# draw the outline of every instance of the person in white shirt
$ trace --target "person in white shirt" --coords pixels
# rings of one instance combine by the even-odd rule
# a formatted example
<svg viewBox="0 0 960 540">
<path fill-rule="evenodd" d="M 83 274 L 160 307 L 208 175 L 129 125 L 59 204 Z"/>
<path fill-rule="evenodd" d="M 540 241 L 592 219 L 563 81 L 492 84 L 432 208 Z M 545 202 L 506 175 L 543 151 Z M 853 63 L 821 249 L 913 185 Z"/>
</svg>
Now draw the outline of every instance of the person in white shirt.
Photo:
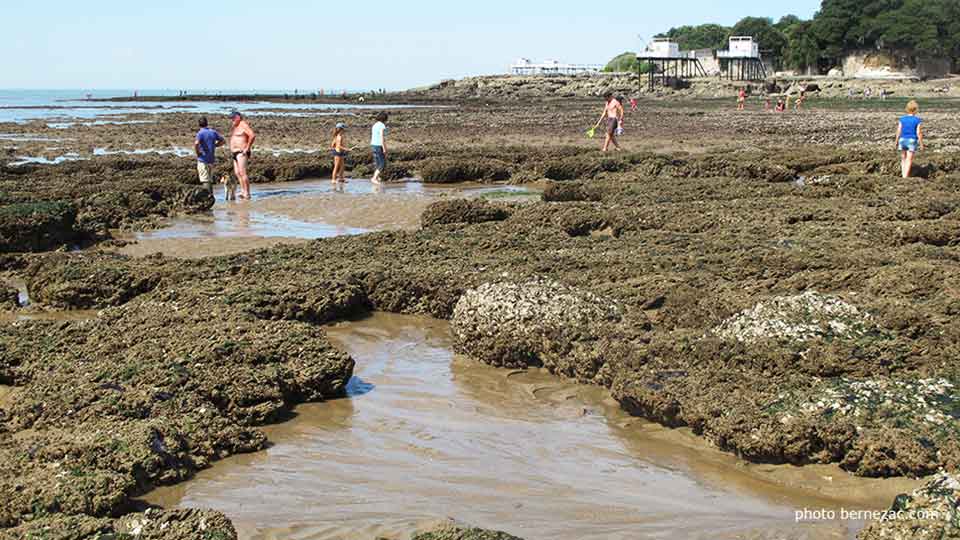
<svg viewBox="0 0 960 540">
<path fill-rule="evenodd" d="M 385 143 L 385 137 L 387 130 L 386 124 L 388 117 L 386 112 L 381 112 L 376 115 L 377 122 L 373 125 L 372 130 L 371 144 L 375 167 L 375 171 L 371 181 L 375 184 L 381 184 L 380 176 L 382 172 L 386 167 L 386 161 L 387 149 Z"/>
</svg>

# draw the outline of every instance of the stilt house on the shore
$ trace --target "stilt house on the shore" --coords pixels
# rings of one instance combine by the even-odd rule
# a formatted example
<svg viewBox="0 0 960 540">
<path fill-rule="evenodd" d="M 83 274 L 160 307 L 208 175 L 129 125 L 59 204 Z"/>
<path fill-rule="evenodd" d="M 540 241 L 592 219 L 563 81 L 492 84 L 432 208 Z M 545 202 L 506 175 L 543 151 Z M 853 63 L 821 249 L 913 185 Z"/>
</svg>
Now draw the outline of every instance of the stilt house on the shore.
<svg viewBox="0 0 960 540">
<path fill-rule="evenodd" d="M 676 88 L 684 84 L 683 81 L 689 78 L 707 75 L 695 51 L 681 51 L 678 43 L 668 38 L 654 38 L 645 50 L 637 54 L 638 61 L 638 72 L 642 85 L 643 72 L 642 68 L 646 64 L 649 89 L 652 90 L 658 82 L 665 86 Z"/>
<path fill-rule="evenodd" d="M 716 55 L 721 67 L 721 76 L 731 80 L 744 81 L 763 81 L 767 75 L 761 56 L 759 45 L 752 36 L 731 36 L 729 40 L 727 50 L 717 51 Z"/>
</svg>

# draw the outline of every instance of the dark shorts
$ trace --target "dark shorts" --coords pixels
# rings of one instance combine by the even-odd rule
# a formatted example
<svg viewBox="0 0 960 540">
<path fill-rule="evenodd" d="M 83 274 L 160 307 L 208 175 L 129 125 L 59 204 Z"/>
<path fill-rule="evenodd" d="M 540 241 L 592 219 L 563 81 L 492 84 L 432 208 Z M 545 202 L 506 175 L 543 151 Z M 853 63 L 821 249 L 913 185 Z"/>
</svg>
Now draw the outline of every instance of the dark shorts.
<svg viewBox="0 0 960 540">
<path fill-rule="evenodd" d="M 344 158 L 348 155 L 346 151 L 339 152 L 335 150 L 331 150 L 330 152 L 333 157 L 337 157 Z"/>
<path fill-rule="evenodd" d="M 384 170 L 386 167 L 386 158 L 384 150 L 382 146 L 372 146 L 373 156 L 376 170 Z"/>
<path fill-rule="evenodd" d="M 617 118 L 612 118 L 608 117 L 606 120 L 606 131 L 608 135 L 615 135 L 616 131 L 619 126 L 619 122 Z"/>
<path fill-rule="evenodd" d="M 245 154 L 248 159 L 250 159 L 252 154 L 251 150 L 246 152 L 232 152 L 232 159 L 233 161 L 237 161 L 237 157 L 242 154 Z"/>
</svg>

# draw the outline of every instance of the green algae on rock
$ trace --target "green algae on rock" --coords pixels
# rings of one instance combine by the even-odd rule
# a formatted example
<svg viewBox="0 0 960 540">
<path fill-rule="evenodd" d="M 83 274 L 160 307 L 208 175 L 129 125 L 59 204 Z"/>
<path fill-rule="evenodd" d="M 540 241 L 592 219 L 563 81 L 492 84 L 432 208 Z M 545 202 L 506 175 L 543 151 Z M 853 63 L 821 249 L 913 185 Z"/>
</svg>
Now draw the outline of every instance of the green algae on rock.
<svg viewBox="0 0 960 540">
<path fill-rule="evenodd" d="M 321 328 L 301 322 L 258 320 L 206 295 L 167 292 L 163 297 L 143 297 L 122 306 L 104 311 L 96 319 L 74 323 L 18 323 L 0 328 L 0 372 L 7 373 L 17 395 L 3 410 L 0 438 L 0 525 L 15 526 L 38 514 L 83 514 L 100 517 L 117 514 L 129 506 L 131 498 L 157 485 L 182 481 L 215 460 L 234 454 L 262 449 L 266 438 L 253 427 L 284 418 L 296 403 L 328 399 L 343 395 L 354 364 L 347 355 L 332 348 Z"/>
<path fill-rule="evenodd" d="M 437 225 L 458 224 L 471 224 L 495 221 L 502 221 L 508 218 L 510 214 L 509 210 L 501 205 L 497 205 L 481 199 L 456 199 L 439 201 L 430 204 L 421 216 L 422 227 L 429 227 Z"/>
<path fill-rule="evenodd" d="M 74 227 L 77 219 L 77 211 L 72 204 L 61 201 L 27 202 L 0 205 L 0 251 L 11 252 L 47 251 L 71 244 L 77 239 L 77 232 Z"/>
<path fill-rule="evenodd" d="M 522 540 L 522 539 L 504 532 L 498 531 L 487 530 L 454 523 L 448 523 L 433 530 L 412 535 L 411 540 Z"/>
<path fill-rule="evenodd" d="M 871 523 L 856 536 L 860 540 L 936 540 L 960 538 L 960 482 L 955 475 L 941 472 L 932 478 L 922 487 L 909 494 L 903 494 L 897 497 L 890 509 L 884 513 L 880 519 Z"/>
<path fill-rule="evenodd" d="M 98 518 L 80 515 L 74 516 L 54 515 L 37 517 L 15 528 L 0 531 L 0 540 L 117 540 L 134 538 L 145 540 L 236 540 L 237 536 L 235 529 L 226 516 L 219 512 L 199 510 L 165 510 L 149 509 L 144 512 L 127 514 L 120 518 Z"/>
</svg>

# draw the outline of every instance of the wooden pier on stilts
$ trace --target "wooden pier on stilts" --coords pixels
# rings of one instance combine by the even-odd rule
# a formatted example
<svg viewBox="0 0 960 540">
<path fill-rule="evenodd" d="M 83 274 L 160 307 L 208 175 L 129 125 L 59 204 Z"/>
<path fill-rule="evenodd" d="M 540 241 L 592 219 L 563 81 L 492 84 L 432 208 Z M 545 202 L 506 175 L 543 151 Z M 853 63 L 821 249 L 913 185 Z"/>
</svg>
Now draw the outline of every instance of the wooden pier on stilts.
<svg viewBox="0 0 960 540">
<path fill-rule="evenodd" d="M 697 58 L 656 57 L 644 57 L 642 62 L 638 62 L 638 76 L 641 89 L 644 83 L 643 67 L 645 63 L 648 67 L 646 80 L 649 90 L 653 91 L 658 83 L 664 87 L 677 88 L 678 82 L 697 77 L 706 77 L 707 73 Z"/>
<path fill-rule="evenodd" d="M 651 92 L 659 82 L 664 87 L 678 88 L 686 79 L 702 76 L 706 77 L 707 73 L 700 62 L 693 53 L 681 52 L 677 43 L 669 38 L 656 38 L 649 45 L 646 50 L 638 54 L 638 80 L 641 91 L 644 83 L 644 66 L 648 66 L 646 81 Z"/>
</svg>

